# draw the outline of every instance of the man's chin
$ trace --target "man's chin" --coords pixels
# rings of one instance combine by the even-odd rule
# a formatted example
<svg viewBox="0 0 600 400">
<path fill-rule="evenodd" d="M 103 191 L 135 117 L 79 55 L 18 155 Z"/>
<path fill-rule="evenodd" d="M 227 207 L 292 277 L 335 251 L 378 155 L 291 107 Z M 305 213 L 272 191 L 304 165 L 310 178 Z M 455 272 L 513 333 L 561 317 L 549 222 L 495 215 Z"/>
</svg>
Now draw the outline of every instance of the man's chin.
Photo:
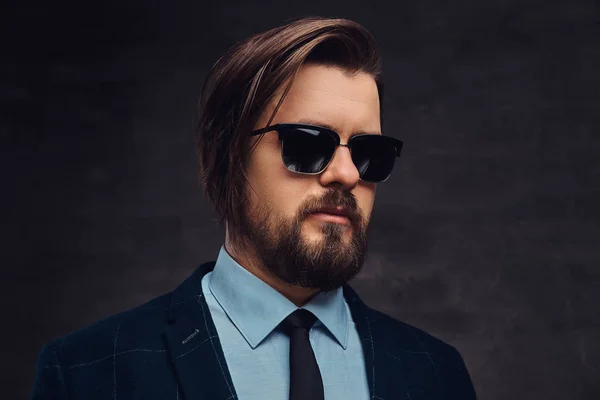
<svg viewBox="0 0 600 400">
<path fill-rule="evenodd" d="M 353 236 L 353 230 L 348 227 L 339 227 L 340 231 L 330 232 L 323 232 L 319 226 L 311 226 L 306 229 L 302 231 L 302 236 L 309 243 L 325 245 L 327 242 L 334 243 L 338 246 L 346 244 L 350 244 Z"/>
</svg>

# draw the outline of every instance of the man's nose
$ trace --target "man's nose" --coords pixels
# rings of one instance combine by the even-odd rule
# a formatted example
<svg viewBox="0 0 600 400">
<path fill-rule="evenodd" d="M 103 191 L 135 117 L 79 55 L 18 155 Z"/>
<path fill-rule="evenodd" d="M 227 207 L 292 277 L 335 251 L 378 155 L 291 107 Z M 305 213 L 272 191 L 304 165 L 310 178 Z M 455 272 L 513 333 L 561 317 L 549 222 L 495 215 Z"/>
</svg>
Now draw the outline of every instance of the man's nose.
<svg viewBox="0 0 600 400">
<path fill-rule="evenodd" d="M 358 170 L 352 159 L 350 148 L 345 144 L 340 144 L 336 149 L 332 159 L 327 167 L 320 176 L 320 179 L 323 186 L 328 186 L 337 181 L 340 184 L 346 189 L 351 189 L 356 186 L 360 178 Z"/>
</svg>

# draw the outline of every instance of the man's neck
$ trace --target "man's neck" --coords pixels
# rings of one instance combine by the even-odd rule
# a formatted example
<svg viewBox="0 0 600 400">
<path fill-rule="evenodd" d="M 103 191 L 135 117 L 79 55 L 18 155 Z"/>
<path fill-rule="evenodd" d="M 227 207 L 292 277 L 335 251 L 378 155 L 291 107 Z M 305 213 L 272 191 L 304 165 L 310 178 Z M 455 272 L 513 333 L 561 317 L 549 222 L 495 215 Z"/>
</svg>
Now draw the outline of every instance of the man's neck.
<svg viewBox="0 0 600 400">
<path fill-rule="evenodd" d="M 258 259 L 254 252 L 240 249 L 233 245 L 226 237 L 225 249 L 230 256 L 241 266 L 260 279 L 276 290 L 298 307 L 301 307 L 309 301 L 320 290 L 291 285 L 270 274 Z"/>
</svg>

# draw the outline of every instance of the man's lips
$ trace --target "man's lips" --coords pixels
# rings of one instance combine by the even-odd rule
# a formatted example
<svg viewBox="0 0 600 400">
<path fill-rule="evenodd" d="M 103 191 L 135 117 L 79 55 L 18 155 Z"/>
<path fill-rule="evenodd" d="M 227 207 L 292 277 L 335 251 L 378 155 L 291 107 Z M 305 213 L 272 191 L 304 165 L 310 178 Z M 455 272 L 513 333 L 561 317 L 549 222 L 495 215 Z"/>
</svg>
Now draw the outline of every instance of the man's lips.
<svg viewBox="0 0 600 400">
<path fill-rule="evenodd" d="M 326 207 L 314 211 L 313 213 L 322 213 L 334 215 L 344 216 L 349 217 L 350 214 L 348 210 L 342 207 Z"/>
<path fill-rule="evenodd" d="M 333 222 L 346 225 L 350 225 L 350 220 L 348 216 L 341 214 L 337 214 L 326 212 L 319 210 L 319 211 L 311 213 L 310 216 L 319 220 Z"/>
<path fill-rule="evenodd" d="M 311 217 L 325 221 L 336 222 L 336 223 L 345 224 L 349 224 L 350 221 L 349 221 L 348 217 L 342 215 L 338 215 L 325 213 L 313 213 L 312 212 Z"/>
</svg>

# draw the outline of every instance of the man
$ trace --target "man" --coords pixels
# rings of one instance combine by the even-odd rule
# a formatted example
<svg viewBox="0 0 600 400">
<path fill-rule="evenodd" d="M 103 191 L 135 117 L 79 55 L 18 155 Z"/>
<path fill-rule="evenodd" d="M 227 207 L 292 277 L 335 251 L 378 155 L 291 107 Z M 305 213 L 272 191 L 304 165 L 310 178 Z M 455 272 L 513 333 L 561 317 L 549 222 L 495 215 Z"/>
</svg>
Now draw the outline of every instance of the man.
<svg viewBox="0 0 600 400">
<path fill-rule="evenodd" d="M 381 100 L 382 90 L 380 60 L 373 37 L 359 24 L 343 19 L 305 18 L 268 31 L 237 44 L 215 64 L 203 87 L 196 132 L 200 179 L 227 232 L 216 261 L 204 263 L 183 283 L 173 291 L 136 308 L 108 318 L 44 345 L 38 360 L 32 399 L 185 399 L 189 400 L 238 399 L 475 399 L 475 392 L 461 356 L 453 347 L 417 329 L 367 307 L 347 283 L 361 271 L 367 249 L 367 229 L 374 203 L 376 184 L 387 180 L 403 143 L 381 133 Z"/>
</svg>

